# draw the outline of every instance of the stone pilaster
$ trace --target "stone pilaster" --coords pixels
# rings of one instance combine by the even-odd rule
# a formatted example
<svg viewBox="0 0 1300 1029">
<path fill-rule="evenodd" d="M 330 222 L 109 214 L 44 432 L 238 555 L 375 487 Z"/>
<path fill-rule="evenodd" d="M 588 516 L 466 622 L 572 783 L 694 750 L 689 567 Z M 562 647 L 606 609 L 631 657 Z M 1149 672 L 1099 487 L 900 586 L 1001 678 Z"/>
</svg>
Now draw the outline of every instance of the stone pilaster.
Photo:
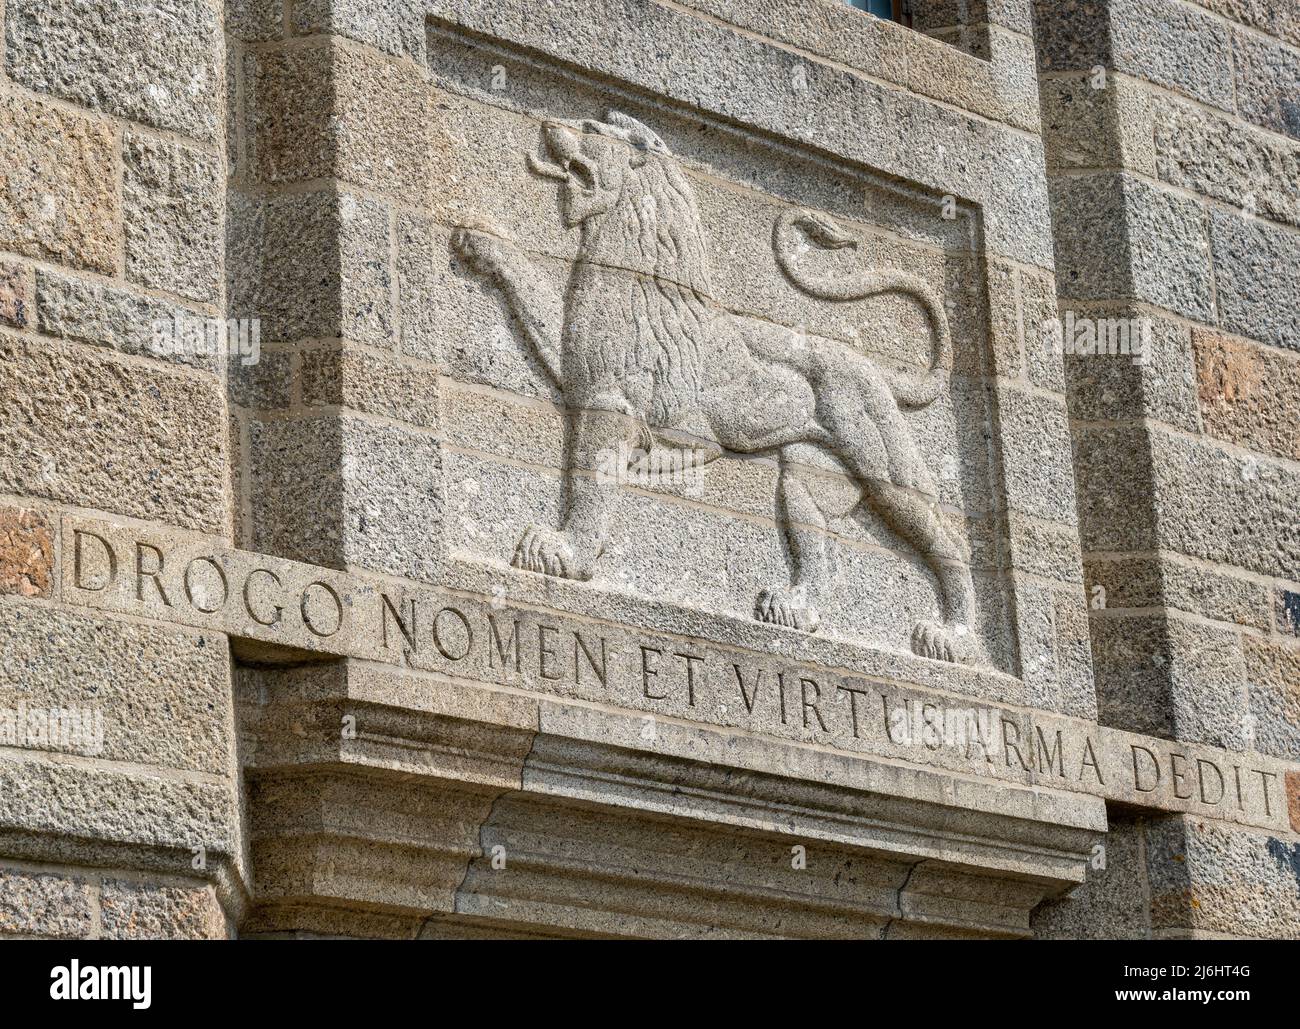
<svg viewBox="0 0 1300 1029">
<path fill-rule="evenodd" d="M 1300 402 L 1295 386 L 1300 329 L 1295 316 L 1300 230 L 1295 179 L 1300 132 L 1287 116 L 1300 49 L 1280 4 L 1272 16 L 1234 4 L 1112 0 L 1093 3 L 1039 3 L 1036 14 L 1044 138 L 1047 150 L 1061 309 L 1080 325 L 1145 324 L 1150 334 L 1145 362 L 1088 352 L 1067 356 L 1068 387 L 1099 714 L 1101 723 L 1233 751 L 1296 758 L 1295 641 L 1274 615 L 1296 588 L 1300 557 L 1295 419 L 1278 419 Z M 1145 862 L 1150 875 L 1150 932 L 1160 935 L 1215 933 L 1286 936 L 1289 915 L 1261 922 L 1244 914 L 1248 895 L 1267 896 L 1269 909 L 1286 913 L 1294 903 L 1296 835 L 1257 835 L 1193 819 L 1171 818 L 1147 823 Z"/>
<path fill-rule="evenodd" d="M 357 566 L 432 581 L 439 573 L 443 550 L 437 371 L 420 330 L 422 290 L 438 258 L 429 239 L 431 103 L 426 71 L 411 60 L 332 34 L 288 26 L 258 5 L 239 5 L 229 35 L 234 150 L 227 229 L 230 309 L 261 320 L 264 359 L 257 366 L 232 370 L 232 405 L 240 447 L 239 538 L 257 549 L 335 567 Z"/>
<path fill-rule="evenodd" d="M 64 603 L 59 552 L 61 513 L 72 507 L 122 523 L 163 523 L 224 535 L 230 523 L 224 350 L 205 337 L 225 311 L 223 262 L 224 162 L 221 6 L 209 0 L 107 2 L 6 0 L 0 7 L 4 51 L 0 74 L 0 529 L 0 697 L 6 732 L 0 751 L 0 934 L 27 936 L 226 936 L 246 901 L 230 660 L 225 635 L 76 612 Z"/>
</svg>

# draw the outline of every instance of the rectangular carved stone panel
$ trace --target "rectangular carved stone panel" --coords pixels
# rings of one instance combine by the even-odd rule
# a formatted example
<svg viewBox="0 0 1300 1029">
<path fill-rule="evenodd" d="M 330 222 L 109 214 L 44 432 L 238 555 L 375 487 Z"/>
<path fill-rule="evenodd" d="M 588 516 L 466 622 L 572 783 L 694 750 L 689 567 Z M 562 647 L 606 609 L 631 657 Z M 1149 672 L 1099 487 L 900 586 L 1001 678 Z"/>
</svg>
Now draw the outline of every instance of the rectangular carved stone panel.
<svg viewBox="0 0 1300 1029">
<path fill-rule="evenodd" d="M 453 557 L 584 581 L 678 606 L 1020 675 L 1022 661 L 1006 542 L 1005 508 L 1068 524 L 1074 519 L 1063 408 L 1036 412 L 1037 399 L 990 390 L 988 290 L 977 207 L 855 164 L 794 151 L 765 137 L 630 87 L 601 82 L 434 22 L 427 47 L 435 94 L 433 226 L 398 240 L 451 267 L 426 295 L 437 321 L 418 354 L 438 360 L 451 382 L 444 391 L 448 543 Z M 1037 459 L 1008 465 L 1018 482 L 1007 486 L 997 439 L 1001 417 L 1030 418 L 1048 438 Z M 1041 487 L 1045 473 L 1059 474 L 1063 489 Z"/>
</svg>

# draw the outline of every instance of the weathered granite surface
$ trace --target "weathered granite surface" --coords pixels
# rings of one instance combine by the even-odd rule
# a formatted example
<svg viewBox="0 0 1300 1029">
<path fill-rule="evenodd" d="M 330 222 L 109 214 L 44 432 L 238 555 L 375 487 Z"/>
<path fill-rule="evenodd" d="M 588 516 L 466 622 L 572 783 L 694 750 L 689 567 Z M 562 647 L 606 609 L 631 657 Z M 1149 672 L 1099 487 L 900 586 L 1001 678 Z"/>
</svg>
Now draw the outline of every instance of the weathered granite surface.
<svg viewBox="0 0 1300 1029">
<path fill-rule="evenodd" d="M 1295 5 L 1223 0 L 913 0 L 911 26 L 874 19 L 836 0 L 2 0 L 0 99 L 0 936 L 29 937 L 1295 937 L 1300 836 L 1300 374 Z"/>
</svg>

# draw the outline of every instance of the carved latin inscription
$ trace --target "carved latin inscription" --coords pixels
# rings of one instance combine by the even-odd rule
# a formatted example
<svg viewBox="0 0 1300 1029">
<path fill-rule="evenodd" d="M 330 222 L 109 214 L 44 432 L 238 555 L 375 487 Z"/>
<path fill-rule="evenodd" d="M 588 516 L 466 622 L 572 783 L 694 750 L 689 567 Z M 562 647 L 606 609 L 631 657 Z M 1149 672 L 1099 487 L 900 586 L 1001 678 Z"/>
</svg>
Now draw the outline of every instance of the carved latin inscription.
<svg viewBox="0 0 1300 1029">
<path fill-rule="evenodd" d="M 1284 830 L 1298 777 L 1293 767 L 1259 753 L 1247 756 L 1128 733 L 1070 718 L 921 689 L 722 644 L 625 627 L 428 587 L 405 586 L 236 550 L 197 534 L 162 533 L 69 517 L 62 522 L 62 602 L 226 633 L 232 637 L 408 667 L 415 673 L 522 690 L 711 727 L 939 768 L 952 773 L 1096 795 L 1159 810 L 1181 811 Z"/>
</svg>

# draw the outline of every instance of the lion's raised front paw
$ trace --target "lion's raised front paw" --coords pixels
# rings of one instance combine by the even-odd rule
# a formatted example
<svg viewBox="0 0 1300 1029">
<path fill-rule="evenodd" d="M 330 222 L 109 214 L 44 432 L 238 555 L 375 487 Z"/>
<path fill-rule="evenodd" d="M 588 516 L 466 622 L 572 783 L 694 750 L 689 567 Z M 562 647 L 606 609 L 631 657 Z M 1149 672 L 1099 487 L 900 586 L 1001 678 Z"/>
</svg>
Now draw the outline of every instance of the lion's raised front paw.
<svg viewBox="0 0 1300 1029">
<path fill-rule="evenodd" d="M 451 238 L 452 247 L 463 258 L 470 269 L 476 273 L 491 278 L 499 277 L 506 274 L 512 251 L 510 244 L 488 233 L 462 226 L 454 231 Z"/>
<path fill-rule="evenodd" d="M 555 530 L 531 525 L 525 532 L 517 546 L 512 561 L 514 567 L 527 571 L 560 577 L 578 577 L 572 549 L 563 535 Z"/>
<path fill-rule="evenodd" d="M 971 664 L 974 657 L 975 648 L 970 631 L 962 627 L 950 627 L 934 622 L 922 621 L 915 627 L 912 638 L 912 649 L 918 656 L 960 664 Z"/>
<path fill-rule="evenodd" d="M 766 623 L 780 625 L 811 633 L 815 632 L 820 621 L 816 608 L 807 598 L 805 591 L 801 589 L 782 588 L 764 591 L 760 594 L 756 607 L 756 614 L 759 620 Z"/>
</svg>

